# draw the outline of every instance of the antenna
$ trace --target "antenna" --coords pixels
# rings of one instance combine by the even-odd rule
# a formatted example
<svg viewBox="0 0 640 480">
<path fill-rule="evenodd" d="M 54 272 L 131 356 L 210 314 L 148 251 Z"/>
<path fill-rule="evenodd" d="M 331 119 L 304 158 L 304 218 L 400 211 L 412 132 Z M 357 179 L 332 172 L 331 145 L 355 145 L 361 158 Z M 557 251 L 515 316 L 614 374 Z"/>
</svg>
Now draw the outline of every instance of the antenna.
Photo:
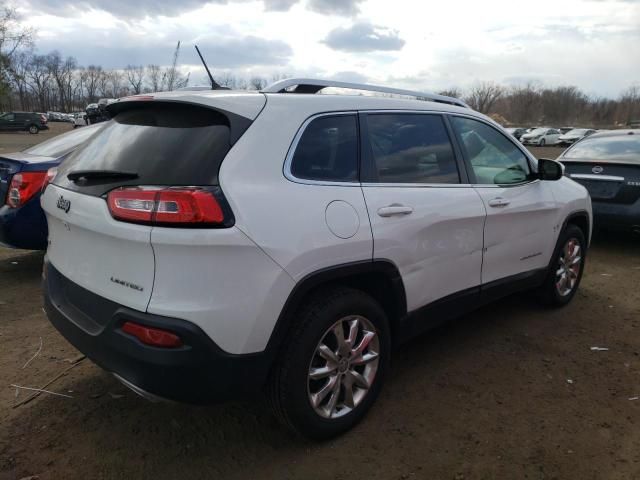
<svg viewBox="0 0 640 480">
<path fill-rule="evenodd" d="M 228 90 L 228 88 L 220 85 L 215 81 L 202 55 L 197 45 L 195 45 L 195 48 L 202 62 L 209 77 L 211 84 L 211 89 L 213 90 L 217 90 L 221 89 Z"/>
</svg>

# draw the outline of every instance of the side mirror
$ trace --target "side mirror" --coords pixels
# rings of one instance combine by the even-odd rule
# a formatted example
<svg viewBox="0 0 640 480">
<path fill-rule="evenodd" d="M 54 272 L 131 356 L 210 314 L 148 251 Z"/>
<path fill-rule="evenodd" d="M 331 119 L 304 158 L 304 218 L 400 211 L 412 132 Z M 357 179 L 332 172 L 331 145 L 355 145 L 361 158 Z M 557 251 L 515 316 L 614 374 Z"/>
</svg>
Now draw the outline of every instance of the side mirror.
<svg viewBox="0 0 640 480">
<path fill-rule="evenodd" d="M 559 162 L 554 160 L 546 159 L 538 159 L 538 178 L 541 180 L 555 181 L 561 179 L 564 173 L 564 166 Z"/>
</svg>

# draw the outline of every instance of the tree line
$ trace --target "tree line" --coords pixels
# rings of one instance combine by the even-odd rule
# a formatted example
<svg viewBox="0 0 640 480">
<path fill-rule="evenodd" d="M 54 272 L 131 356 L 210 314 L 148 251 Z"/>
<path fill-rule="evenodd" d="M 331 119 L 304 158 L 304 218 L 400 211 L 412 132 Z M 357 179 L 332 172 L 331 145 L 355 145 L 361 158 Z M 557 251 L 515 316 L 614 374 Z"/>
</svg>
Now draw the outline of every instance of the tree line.
<svg viewBox="0 0 640 480">
<path fill-rule="evenodd" d="M 180 48 L 180 41 L 175 50 L 170 66 L 150 65 L 129 65 L 121 69 L 105 69 L 98 65 L 80 66 L 74 57 L 62 55 L 58 50 L 43 55 L 34 50 L 34 31 L 22 26 L 15 9 L 0 6 L 0 111 L 16 110 L 45 112 L 50 111 L 74 112 L 84 110 L 87 105 L 101 98 L 114 98 L 143 93 L 174 90 L 189 85 L 189 75 L 183 75 L 177 66 Z M 465 90 L 454 88 L 439 93 L 464 99 L 475 110 L 491 115 L 503 125 L 530 125 L 534 124 L 588 126 L 621 126 L 640 119 L 640 84 L 633 84 L 616 99 L 590 96 L 574 86 L 549 87 L 534 83 L 507 87 L 493 82 L 480 82 Z M 267 78 L 256 76 L 246 79 L 228 72 L 215 77 L 218 84 L 234 89 L 261 89 L 268 84 Z M 273 75 L 272 81 L 282 79 L 283 75 Z"/>
</svg>

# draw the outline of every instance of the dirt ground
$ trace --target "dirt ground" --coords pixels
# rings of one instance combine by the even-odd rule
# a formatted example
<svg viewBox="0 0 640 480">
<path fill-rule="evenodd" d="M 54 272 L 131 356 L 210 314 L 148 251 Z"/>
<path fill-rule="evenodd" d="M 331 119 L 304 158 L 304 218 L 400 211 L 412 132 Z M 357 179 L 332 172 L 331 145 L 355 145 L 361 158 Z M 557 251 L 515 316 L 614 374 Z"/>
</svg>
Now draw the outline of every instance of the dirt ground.
<svg viewBox="0 0 640 480">
<path fill-rule="evenodd" d="M 0 132 L 0 153 L 8 153 L 22 150 L 62 133 L 73 129 L 73 124 L 66 122 L 48 122 L 49 129 L 41 131 L 37 134 L 31 134 L 27 132 Z"/>
<path fill-rule="evenodd" d="M 514 296 L 459 319 L 411 342 L 395 353 L 391 374 L 380 398 L 366 419 L 353 431 L 335 440 L 318 444 L 295 438 L 276 423 L 260 400 L 207 407 L 148 403 L 121 385 L 86 359 L 47 388 L 73 398 L 44 394 L 18 409 L 11 406 L 29 395 L 9 385 L 41 387 L 66 368 L 78 354 L 47 321 L 42 311 L 39 287 L 42 253 L 0 249 L 0 480 L 37 475 L 39 479 L 201 479 L 208 478 L 231 479 L 361 479 L 640 479 L 640 290 L 640 237 L 606 234 L 594 239 L 581 289 L 571 305 L 561 310 L 545 310 L 526 294 Z M 609 348 L 593 352 L 590 347 Z"/>
</svg>

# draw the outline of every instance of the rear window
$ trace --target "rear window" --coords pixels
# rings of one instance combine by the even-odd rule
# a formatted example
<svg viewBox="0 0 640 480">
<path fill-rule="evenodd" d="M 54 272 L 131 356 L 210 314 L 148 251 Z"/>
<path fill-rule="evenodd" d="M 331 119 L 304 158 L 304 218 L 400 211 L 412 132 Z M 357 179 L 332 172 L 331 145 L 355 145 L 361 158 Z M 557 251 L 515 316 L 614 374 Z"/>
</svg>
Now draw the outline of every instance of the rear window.
<svg viewBox="0 0 640 480">
<path fill-rule="evenodd" d="M 337 116 L 325 116 L 314 119 L 306 128 L 297 145 L 291 164 L 291 172 L 296 178 L 320 181 L 354 182 L 358 180 L 358 142 L 357 123 L 355 115 L 341 115 Z"/>
<path fill-rule="evenodd" d="M 613 160 L 634 162 L 640 164 L 640 134 L 597 137 L 589 137 L 581 141 L 565 152 L 562 158 L 569 159 L 594 160 Z"/>
<path fill-rule="evenodd" d="M 153 103 L 119 113 L 110 121 L 88 142 L 69 156 L 60 169 L 54 182 L 60 186 L 90 194 L 101 195 L 119 185 L 217 185 L 219 168 L 230 148 L 230 126 L 226 116 L 214 110 L 190 105 Z M 79 185 L 67 179 L 67 173 L 86 170 L 97 170 L 133 172 L 139 176 L 133 180 L 99 180 Z"/>
<path fill-rule="evenodd" d="M 87 140 L 99 130 L 102 125 L 96 125 L 80 128 L 57 136 L 27 149 L 23 152 L 31 155 L 44 156 L 58 158 L 71 151 Z"/>
</svg>

